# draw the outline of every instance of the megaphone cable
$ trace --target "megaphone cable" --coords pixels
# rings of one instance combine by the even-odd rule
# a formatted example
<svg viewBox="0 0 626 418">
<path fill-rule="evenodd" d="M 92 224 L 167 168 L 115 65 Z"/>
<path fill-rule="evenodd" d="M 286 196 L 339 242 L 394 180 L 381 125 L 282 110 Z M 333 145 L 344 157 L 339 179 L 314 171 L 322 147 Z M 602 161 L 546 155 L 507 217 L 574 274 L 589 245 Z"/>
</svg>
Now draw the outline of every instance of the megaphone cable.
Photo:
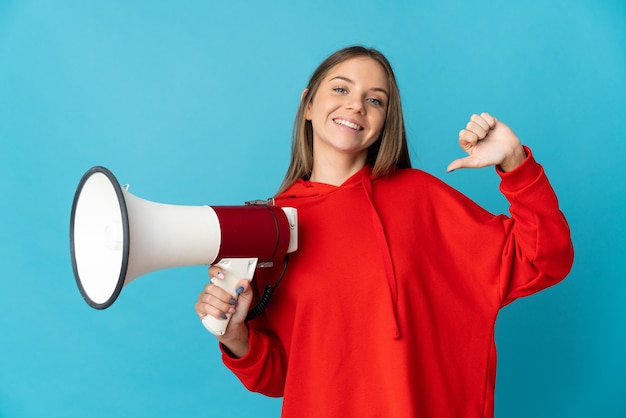
<svg viewBox="0 0 626 418">
<path fill-rule="evenodd" d="M 273 295 L 274 290 L 277 288 L 285 273 L 288 262 L 288 257 L 286 254 L 284 258 L 283 268 L 277 280 L 273 285 L 269 284 L 264 287 L 264 291 L 259 300 L 254 307 L 249 310 L 245 321 L 250 321 L 254 319 L 259 315 L 266 309 L 270 302 Z"/>
</svg>

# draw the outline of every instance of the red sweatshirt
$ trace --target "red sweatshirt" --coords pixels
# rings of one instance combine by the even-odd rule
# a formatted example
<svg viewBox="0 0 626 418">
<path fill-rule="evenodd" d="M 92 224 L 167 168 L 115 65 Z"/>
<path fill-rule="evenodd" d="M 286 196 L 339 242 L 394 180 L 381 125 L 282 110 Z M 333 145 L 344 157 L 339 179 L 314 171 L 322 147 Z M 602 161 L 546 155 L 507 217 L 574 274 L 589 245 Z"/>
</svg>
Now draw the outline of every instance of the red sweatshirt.
<svg viewBox="0 0 626 418">
<path fill-rule="evenodd" d="M 247 355 L 236 360 L 223 351 L 223 360 L 249 390 L 276 397 L 283 396 L 283 417 L 428 417 L 493 417 L 496 364 L 494 325 L 501 306 L 554 284 L 566 276 L 574 259 L 568 226 L 543 170 L 527 149 L 528 157 L 520 167 L 509 173 L 500 172 L 502 192 L 510 202 L 511 217 L 491 214 L 438 179 L 416 169 L 399 170 L 383 178 L 371 179 L 371 169 L 367 166 L 339 187 L 300 180 L 277 198 L 277 205 L 297 207 L 299 216 L 299 250 L 291 255 L 286 273 L 264 315 L 250 322 L 250 349 Z M 258 289 L 275 281 L 280 265 L 272 271 L 260 270 L 254 282 Z"/>
</svg>

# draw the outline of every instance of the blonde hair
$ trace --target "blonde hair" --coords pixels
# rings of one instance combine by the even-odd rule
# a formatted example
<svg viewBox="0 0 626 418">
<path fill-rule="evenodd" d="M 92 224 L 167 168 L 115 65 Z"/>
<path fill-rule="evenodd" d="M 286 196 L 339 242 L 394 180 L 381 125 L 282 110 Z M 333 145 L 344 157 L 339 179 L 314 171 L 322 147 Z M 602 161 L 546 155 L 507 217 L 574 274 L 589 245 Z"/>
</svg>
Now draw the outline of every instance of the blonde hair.
<svg viewBox="0 0 626 418">
<path fill-rule="evenodd" d="M 292 145 L 291 160 L 286 174 L 277 194 L 281 193 L 300 178 L 308 178 L 311 174 L 313 167 L 313 130 L 311 122 L 306 119 L 306 110 L 316 94 L 321 83 L 331 69 L 337 65 L 352 58 L 367 57 L 374 59 L 382 66 L 387 76 L 389 84 L 389 99 L 385 123 L 380 137 L 368 150 L 366 163 L 373 166 L 373 174 L 376 178 L 388 174 L 397 168 L 410 168 L 411 164 L 408 149 L 399 90 L 391 65 L 385 56 L 376 49 L 359 46 L 352 46 L 337 51 L 324 60 L 313 73 L 310 79 L 295 118 L 292 135 Z"/>
</svg>

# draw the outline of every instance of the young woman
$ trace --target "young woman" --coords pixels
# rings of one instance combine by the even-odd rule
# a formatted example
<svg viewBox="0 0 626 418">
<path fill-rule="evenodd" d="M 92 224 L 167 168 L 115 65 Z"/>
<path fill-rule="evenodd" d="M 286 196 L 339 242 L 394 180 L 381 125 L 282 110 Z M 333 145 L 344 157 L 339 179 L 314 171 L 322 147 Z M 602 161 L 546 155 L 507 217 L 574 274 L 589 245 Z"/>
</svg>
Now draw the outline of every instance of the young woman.
<svg viewBox="0 0 626 418">
<path fill-rule="evenodd" d="M 507 125 L 488 114 L 473 115 L 459 135 L 459 143 L 469 156 L 453 161 L 447 169 L 494 166 L 501 179 L 500 189 L 510 203 L 510 216 L 490 214 L 463 195 L 425 172 L 410 168 L 400 98 L 394 74 L 386 58 L 376 50 L 350 46 L 331 55 L 317 68 L 303 93 L 294 128 L 291 165 L 275 199 L 276 205 L 297 207 L 299 218 L 299 250 L 290 255 L 288 268 L 268 309 L 256 319 L 246 322 L 245 317 L 258 290 L 274 282 L 281 268 L 259 270 L 254 282 L 240 281 L 238 300 L 211 283 L 204 288 L 195 306 L 198 316 L 233 314 L 227 332 L 219 338 L 224 362 L 250 390 L 283 398 L 283 417 L 492 417 L 496 360 L 494 325 L 500 308 L 517 298 L 531 294 L 562 280 L 572 267 L 573 251 L 568 226 L 543 170 Z M 211 266 L 208 274 L 219 279 L 223 273 Z"/>
</svg>

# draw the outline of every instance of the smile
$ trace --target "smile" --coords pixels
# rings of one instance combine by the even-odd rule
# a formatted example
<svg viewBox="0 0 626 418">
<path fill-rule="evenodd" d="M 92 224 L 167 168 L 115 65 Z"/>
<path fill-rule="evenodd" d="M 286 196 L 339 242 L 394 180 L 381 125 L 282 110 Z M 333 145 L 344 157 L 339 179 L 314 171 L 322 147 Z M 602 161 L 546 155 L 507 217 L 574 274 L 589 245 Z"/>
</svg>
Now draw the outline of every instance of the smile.
<svg viewBox="0 0 626 418">
<path fill-rule="evenodd" d="M 333 123 L 344 126 L 358 131 L 363 130 L 363 127 L 353 122 L 348 121 L 343 119 L 333 119 Z"/>
</svg>

